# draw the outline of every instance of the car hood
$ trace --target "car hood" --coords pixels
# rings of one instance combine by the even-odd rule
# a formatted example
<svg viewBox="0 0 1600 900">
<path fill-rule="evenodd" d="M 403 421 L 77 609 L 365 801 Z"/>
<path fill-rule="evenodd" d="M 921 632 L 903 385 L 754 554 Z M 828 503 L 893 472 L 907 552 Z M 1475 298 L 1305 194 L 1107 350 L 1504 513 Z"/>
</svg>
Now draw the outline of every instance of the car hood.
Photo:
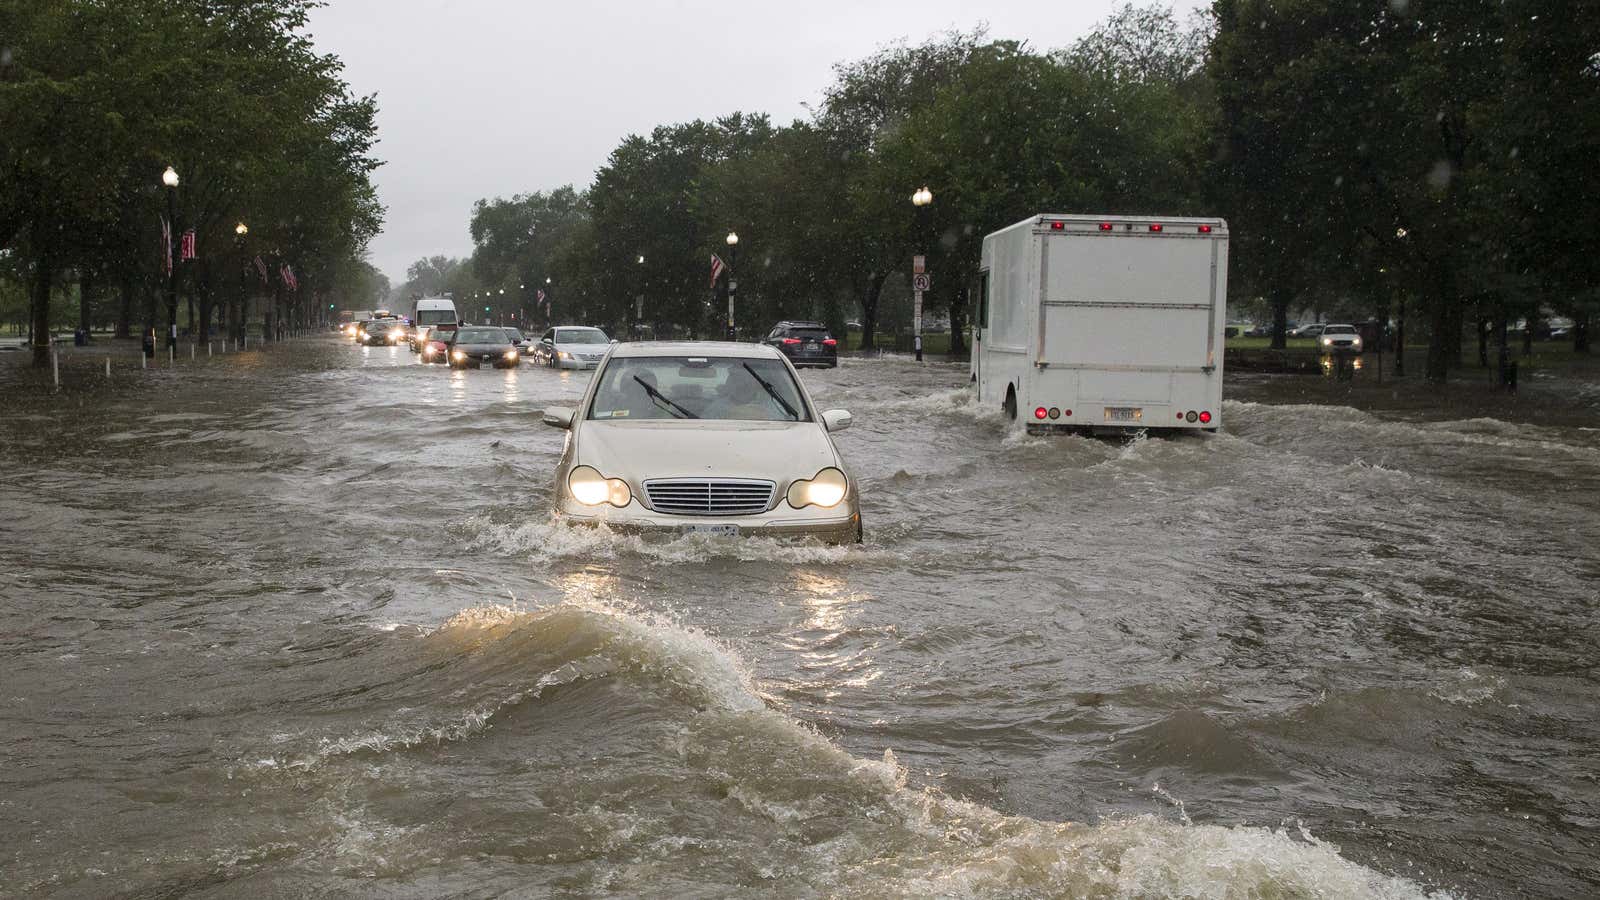
<svg viewBox="0 0 1600 900">
<path fill-rule="evenodd" d="M 671 421 L 604 422 L 586 419 L 579 426 L 576 463 L 593 466 L 607 477 L 621 477 L 639 482 L 647 478 L 712 476 L 721 477 L 768 479 L 783 484 L 794 478 L 809 478 L 822 468 L 840 464 L 831 442 L 819 423 Z"/>
</svg>

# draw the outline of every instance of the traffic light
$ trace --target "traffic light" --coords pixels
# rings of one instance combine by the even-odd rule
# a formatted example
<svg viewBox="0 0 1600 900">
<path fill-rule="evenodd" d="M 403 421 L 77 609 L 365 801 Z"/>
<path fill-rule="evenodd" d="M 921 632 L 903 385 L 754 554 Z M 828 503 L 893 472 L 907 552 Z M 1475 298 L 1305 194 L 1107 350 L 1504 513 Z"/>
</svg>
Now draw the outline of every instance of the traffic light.
<svg viewBox="0 0 1600 900">
<path fill-rule="evenodd" d="M 335 304 L 331 303 L 330 303 L 328 308 L 331 310 L 335 308 Z"/>
</svg>

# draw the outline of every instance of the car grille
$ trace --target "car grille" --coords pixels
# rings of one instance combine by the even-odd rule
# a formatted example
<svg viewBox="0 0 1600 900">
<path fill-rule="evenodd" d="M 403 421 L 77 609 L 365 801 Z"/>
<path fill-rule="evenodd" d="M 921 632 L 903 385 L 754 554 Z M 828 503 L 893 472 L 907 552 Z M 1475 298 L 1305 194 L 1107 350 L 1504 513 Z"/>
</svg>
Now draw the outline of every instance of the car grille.
<svg viewBox="0 0 1600 900">
<path fill-rule="evenodd" d="M 700 479 L 684 478 L 645 481 L 644 486 L 652 509 L 662 513 L 692 515 L 752 515 L 766 512 L 770 506 L 776 485 L 771 481 L 735 479 Z"/>
</svg>

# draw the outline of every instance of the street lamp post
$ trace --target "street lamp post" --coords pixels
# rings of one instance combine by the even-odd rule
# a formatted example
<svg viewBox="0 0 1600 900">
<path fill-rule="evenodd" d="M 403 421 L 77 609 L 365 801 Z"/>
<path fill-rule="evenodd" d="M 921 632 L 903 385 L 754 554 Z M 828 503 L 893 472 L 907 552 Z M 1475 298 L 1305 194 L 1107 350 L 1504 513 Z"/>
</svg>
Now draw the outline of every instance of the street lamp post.
<svg viewBox="0 0 1600 900">
<path fill-rule="evenodd" d="M 249 230 L 246 224 L 241 221 L 236 226 L 236 247 L 238 251 L 239 277 L 239 286 L 240 292 L 229 339 L 242 350 L 249 316 L 248 299 L 248 262 L 246 246 L 246 238 Z"/>
<path fill-rule="evenodd" d="M 737 287 L 737 274 L 736 261 L 739 238 L 736 232 L 730 231 L 726 237 L 726 243 L 729 249 L 728 286 L 727 338 L 730 342 L 736 340 L 735 316 L 735 299 Z"/>
<path fill-rule="evenodd" d="M 175 218 L 176 203 L 175 192 L 180 180 L 178 173 L 169 165 L 162 174 L 162 181 L 166 188 L 168 215 L 168 242 L 169 266 L 167 274 L 168 339 L 169 355 L 175 354 L 177 331 L 176 319 L 177 309 L 176 277 L 178 260 L 178 251 L 176 245 L 179 235 Z"/>
<path fill-rule="evenodd" d="M 922 330 L 923 289 L 927 282 L 927 278 L 920 265 L 914 266 L 913 281 L 913 326 L 915 359 L 919 362 L 923 362 Z M 934 199 L 928 187 L 924 186 L 912 195 L 911 200 L 917 210 L 917 231 L 916 239 L 919 244 L 925 236 L 925 216 L 924 212 Z M 918 261 L 923 258 L 919 254 Z"/>
</svg>

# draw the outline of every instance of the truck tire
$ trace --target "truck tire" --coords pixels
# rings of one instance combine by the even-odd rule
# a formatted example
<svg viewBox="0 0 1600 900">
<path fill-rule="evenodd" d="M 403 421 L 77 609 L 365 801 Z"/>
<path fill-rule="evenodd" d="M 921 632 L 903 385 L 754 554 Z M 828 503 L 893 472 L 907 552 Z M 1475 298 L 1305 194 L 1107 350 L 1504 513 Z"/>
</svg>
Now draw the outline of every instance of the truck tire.
<svg viewBox="0 0 1600 900">
<path fill-rule="evenodd" d="M 1007 393 L 1003 405 L 1003 410 L 1008 420 L 1014 422 L 1017 418 L 1017 401 L 1014 386 L 1008 386 Z"/>
</svg>

